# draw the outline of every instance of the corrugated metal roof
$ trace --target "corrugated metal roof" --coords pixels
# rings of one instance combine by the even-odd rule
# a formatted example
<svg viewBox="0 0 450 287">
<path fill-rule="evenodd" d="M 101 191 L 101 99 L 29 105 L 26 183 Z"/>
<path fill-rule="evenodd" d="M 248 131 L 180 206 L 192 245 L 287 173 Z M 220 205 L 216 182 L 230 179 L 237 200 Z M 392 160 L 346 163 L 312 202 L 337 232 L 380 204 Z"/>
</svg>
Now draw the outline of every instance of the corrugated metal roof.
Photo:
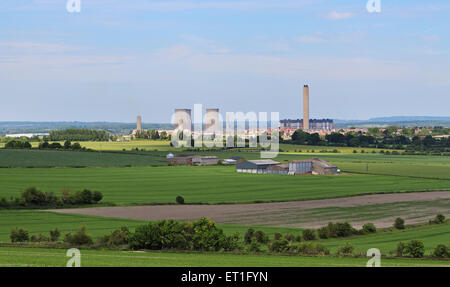
<svg viewBox="0 0 450 287">
<path fill-rule="evenodd" d="M 249 160 L 247 161 L 256 165 L 265 165 L 276 164 L 280 164 L 280 162 L 278 162 L 271 160 Z"/>
</svg>

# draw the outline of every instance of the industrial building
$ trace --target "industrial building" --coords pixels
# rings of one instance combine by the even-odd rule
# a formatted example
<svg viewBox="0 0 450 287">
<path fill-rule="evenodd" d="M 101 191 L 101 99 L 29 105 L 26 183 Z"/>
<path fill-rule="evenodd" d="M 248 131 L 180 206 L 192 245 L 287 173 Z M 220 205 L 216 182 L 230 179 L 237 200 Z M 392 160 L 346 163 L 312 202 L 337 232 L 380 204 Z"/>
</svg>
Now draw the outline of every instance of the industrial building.
<svg viewBox="0 0 450 287">
<path fill-rule="evenodd" d="M 172 165 L 217 165 L 220 159 L 216 156 L 212 156 L 190 155 L 181 155 L 175 156 L 171 155 L 166 157 L 168 162 Z"/>
<path fill-rule="evenodd" d="M 309 86 L 304 84 L 303 89 L 303 119 L 297 119 L 293 120 L 289 119 L 281 120 L 280 123 L 280 130 L 284 131 L 290 134 L 294 130 L 300 129 L 306 131 L 306 132 L 310 131 L 325 130 L 330 131 L 335 129 L 335 125 L 333 119 L 310 119 L 309 110 Z"/>
<path fill-rule="evenodd" d="M 310 130 L 334 130 L 335 128 L 335 124 L 333 120 L 331 119 L 310 119 L 309 122 L 309 126 Z M 304 130 L 303 124 L 304 120 L 303 119 L 299 119 L 293 120 L 288 119 L 286 120 L 280 120 L 280 129 L 283 130 L 297 130 L 299 129 Z"/>
<path fill-rule="evenodd" d="M 308 160 L 294 160 L 286 164 L 281 164 L 278 162 L 271 160 L 257 160 L 241 161 L 236 163 L 236 171 L 244 173 L 271 174 L 287 174 L 291 175 L 314 174 L 321 175 L 332 174 L 336 174 L 339 172 L 337 167 L 321 159 L 317 158 L 315 158 Z"/>
</svg>

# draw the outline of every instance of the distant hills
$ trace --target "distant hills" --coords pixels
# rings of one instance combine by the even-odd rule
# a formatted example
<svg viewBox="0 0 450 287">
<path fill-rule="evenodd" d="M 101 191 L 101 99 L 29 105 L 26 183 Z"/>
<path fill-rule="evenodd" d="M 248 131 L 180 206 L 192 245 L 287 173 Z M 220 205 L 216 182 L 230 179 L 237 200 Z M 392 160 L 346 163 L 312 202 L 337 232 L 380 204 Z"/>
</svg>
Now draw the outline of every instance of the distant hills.
<svg viewBox="0 0 450 287">
<path fill-rule="evenodd" d="M 371 118 L 367 120 L 335 120 L 336 126 L 338 128 L 358 127 L 362 128 L 391 126 L 410 127 L 420 126 L 425 127 L 437 126 L 450 127 L 450 117 L 422 116 L 393 116 L 391 117 L 379 117 Z"/>
<path fill-rule="evenodd" d="M 12 121 L 10 122 L 0 122 L 0 135 L 19 133 L 47 133 L 53 130 L 57 130 L 71 128 L 80 128 L 105 130 L 116 135 L 130 134 L 132 130 L 136 128 L 136 123 L 104 122 L 80 122 L 76 121 L 72 122 L 33 122 L 29 121 L 25 122 Z M 393 116 L 391 117 L 377 117 L 366 120 L 343 120 L 335 119 L 336 128 L 342 128 L 357 127 L 362 128 L 379 127 L 383 127 L 395 125 L 401 127 L 405 126 L 409 127 L 420 126 L 426 127 L 437 126 L 450 127 L 450 117 L 440 116 Z M 172 129 L 173 125 L 169 123 L 142 123 L 143 129 Z"/>
<path fill-rule="evenodd" d="M 398 122 L 417 121 L 450 121 L 450 117 L 446 117 L 426 116 L 394 116 L 392 117 L 382 117 L 370 118 L 369 121 L 384 122 Z"/>
</svg>

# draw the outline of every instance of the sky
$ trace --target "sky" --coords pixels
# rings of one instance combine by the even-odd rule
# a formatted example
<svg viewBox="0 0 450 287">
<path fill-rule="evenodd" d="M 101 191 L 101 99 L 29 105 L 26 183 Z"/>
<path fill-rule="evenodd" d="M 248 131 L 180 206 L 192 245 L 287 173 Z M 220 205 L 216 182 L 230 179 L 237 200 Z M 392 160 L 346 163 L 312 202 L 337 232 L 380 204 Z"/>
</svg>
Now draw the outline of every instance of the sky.
<svg viewBox="0 0 450 287">
<path fill-rule="evenodd" d="M 280 112 L 280 119 L 302 117 L 301 93 L 304 83 L 310 86 L 310 118 L 363 119 L 383 116 L 450 116 L 450 1 L 381 0 L 381 12 L 369 13 L 366 7 L 367 0 L 185 0 L 81 0 L 81 12 L 68 13 L 65 0 L 1 0 L 0 5 L 0 121 L 99 121 L 132 122 L 141 114 L 145 123 L 170 122 L 174 108 L 193 108 L 195 104 L 202 104 L 204 108 L 219 108 L 221 112 Z"/>
</svg>

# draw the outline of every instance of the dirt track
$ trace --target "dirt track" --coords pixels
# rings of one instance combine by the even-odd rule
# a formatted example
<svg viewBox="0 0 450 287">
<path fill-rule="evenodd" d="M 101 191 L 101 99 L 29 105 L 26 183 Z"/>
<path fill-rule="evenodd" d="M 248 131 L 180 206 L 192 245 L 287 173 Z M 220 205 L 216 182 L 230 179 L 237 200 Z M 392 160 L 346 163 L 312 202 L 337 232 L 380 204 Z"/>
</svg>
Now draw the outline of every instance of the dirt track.
<svg viewBox="0 0 450 287">
<path fill-rule="evenodd" d="M 53 212 L 92 215 L 108 217 L 127 218 L 150 220 L 172 219 L 181 220 L 193 220 L 202 217 L 207 217 L 219 223 L 230 223 L 244 225 L 265 225 L 276 226 L 309 227 L 316 228 L 324 225 L 331 221 L 348 221 L 357 227 L 367 222 L 372 222 L 379 227 L 386 227 L 391 226 L 395 218 L 400 216 L 406 219 L 407 224 L 425 222 L 439 212 L 447 216 L 450 216 L 450 190 L 441 192 L 424 192 L 368 195 L 353 197 L 330 199 L 275 203 L 217 205 L 175 205 L 153 206 L 109 207 L 74 209 L 66 209 L 52 210 Z"/>
</svg>

